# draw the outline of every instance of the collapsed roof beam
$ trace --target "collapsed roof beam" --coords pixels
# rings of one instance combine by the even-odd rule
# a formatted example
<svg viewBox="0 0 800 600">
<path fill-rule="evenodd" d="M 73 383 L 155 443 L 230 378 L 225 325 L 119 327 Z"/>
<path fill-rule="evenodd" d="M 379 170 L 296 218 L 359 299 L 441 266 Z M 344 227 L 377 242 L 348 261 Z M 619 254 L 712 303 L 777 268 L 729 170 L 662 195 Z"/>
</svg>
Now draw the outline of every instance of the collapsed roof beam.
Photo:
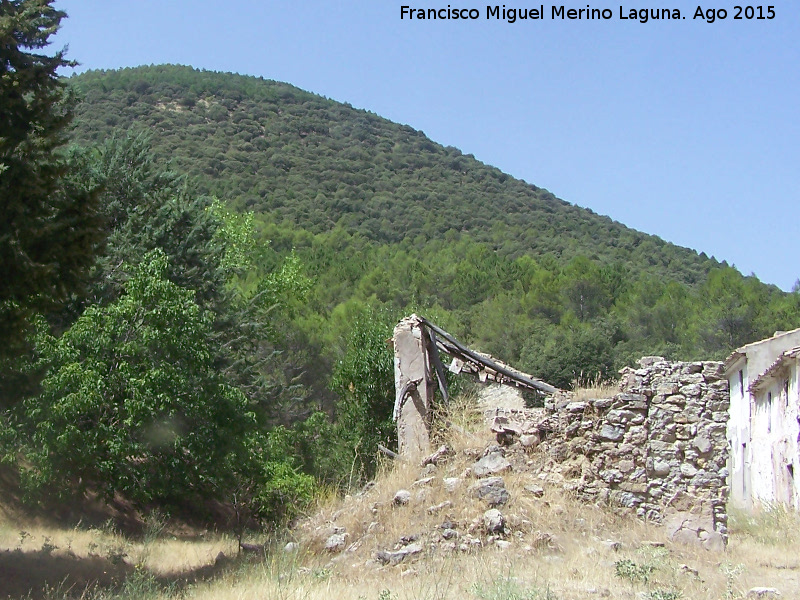
<svg viewBox="0 0 800 600">
<path fill-rule="evenodd" d="M 446 403 L 448 398 L 444 369 L 439 353 L 443 352 L 452 358 L 451 371 L 455 373 L 466 372 L 477 376 L 482 382 L 493 381 L 506 385 L 510 385 L 539 394 L 555 394 L 558 389 L 487 355 L 470 350 L 448 333 L 422 317 L 412 315 L 401 320 L 395 327 L 393 336 L 395 375 L 395 403 L 392 418 L 397 422 L 399 455 L 407 456 L 424 456 L 430 449 L 431 408 L 434 396 L 433 378 L 437 379 L 439 389 Z"/>
<path fill-rule="evenodd" d="M 540 393 L 553 394 L 560 390 L 553 386 L 533 377 L 487 355 L 475 352 L 458 341 L 451 335 L 423 317 L 417 316 L 420 322 L 437 335 L 431 337 L 438 349 L 456 359 L 460 360 L 465 365 L 459 370 L 464 370 L 464 366 L 470 365 L 467 371 L 480 376 L 481 371 L 487 374 L 487 378 L 505 384 L 513 384 L 521 388 Z M 451 370 L 455 369 L 451 365 Z"/>
</svg>

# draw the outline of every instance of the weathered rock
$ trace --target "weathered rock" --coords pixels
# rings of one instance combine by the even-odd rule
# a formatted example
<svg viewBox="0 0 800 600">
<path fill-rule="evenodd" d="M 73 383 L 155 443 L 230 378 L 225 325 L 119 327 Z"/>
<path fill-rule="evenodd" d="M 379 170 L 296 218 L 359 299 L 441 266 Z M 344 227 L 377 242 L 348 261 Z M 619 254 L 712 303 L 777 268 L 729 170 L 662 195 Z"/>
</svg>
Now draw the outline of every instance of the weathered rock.
<svg viewBox="0 0 800 600">
<path fill-rule="evenodd" d="M 458 537 L 458 533 L 455 529 L 449 528 L 443 530 L 441 535 L 444 539 L 449 540 L 454 539 Z"/>
<path fill-rule="evenodd" d="M 333 553 L 338 553 L 344 550 L 346 545 L 346 542 L 348 534 L 346 533 L 337 533 L 332 535 L 327 539 L 324 547 L 326 551 Z"/>
<path fill-rule="evenodd" d="M 460 477 L 456 477 L 443 478 L 443 483 L 444 487 L 447 492 L 451 493 L 455 492 L 463 481 Z"/>
<path fill-rule="evenodd" d="M 724 536 L 717 532 L 708 532 L 707 536 L 701 536 L 703 548 L 712 552 L 724 552 L 726 545 Z"/>
<path fill-rule="evenodd" d="M 421 544 L 417 543 L 413 543 L 394 551 L 379 551 L 375 553 L 375 559 L 383 564 L 396 565 L 404 561 L 410 557 L 421 553 L 423 549 Z"/>
<path fill-rule="evenodd" d="M 601 440 L 615 441 L 619 441 L 623 439 L 625 433 L 624 428 L 606 423 L 602 427 L 600 431 L 599 436 Z"/>
<path fill-rule="evenodd" d="M 629 473 L 634 470 L 635 466 L 634 461 L 630 460 L 623 460 L 618 463 L 618 467 L 619 471 L 625 474 Z"/>
<path fill-rule="evenodd" d="M 499 506 L 507 503 L 510 498 L 509 492 L 505 489 L 505 481 L 500 477 L 492 477 L 477 482 L 471 486 L 468 490 L 469 495 L 485 501 L 490 506 Z"/>
<path fill-rule="evenodd" d="M 300 545 L 295 542 L 289 542 L 284 546 L 283 551 L 286 553 L 293 553 L 298 551 L 299 550 L 299 546 Z"/>
<path fill-rule="evenodd" d="M 703 435 L 699 435 L 693 440 L 692 444 L 697 450 L 701 454 L 708 454 L 712 448 L 711 441 L 707 436 Z"/>
<path fill-rule="evenodd" d="M 653 471 L 655 475 L 659 477 L 663 477 L 669 475 L 671 471 L 671 465 L 667 460 L 656 459 L 653 463 Z"/>
<path fill-rule="evenodd" d="M 673 541 L 689 545 L 700 545 L 709 551 L 724 551 L 726 542 L 724 536 L 713 529 L 715 517 L 707 512 L 699 511 L 695 513 L 683 511 L 676 511 L 666 518 L 664 524 L 669 538 Z M 678 506 L 690 504 L 688 501 L 678 499 Z"/>
<path fill-rule="evenodd" d="M 499 533 L 503 531 L 505 524 L 505 520 L 501 512 L 496 509 L 488 509 L 483 516 L 483 525 L 487 533 Z"/>
<path fill-rule="evenodd" d="M 447 500 L 436 505 L 429 507 L 426 511 L 430 514 L 434 514 L 446 508 L 452 506 L 452 501 Z"/>
<path fill-rule="evenodd" d="M 511 437 L 515 436 L 519 437 L 522 433 L 522 428 L 520 424 L 512 421 L 507 417 L 498 415 L 494 417 L 490 429 L 493 433 L 506 435 Z M 504 442 L 497 442 L 502 445 Z"/>
<path fill-rule="evenodd" d="M 651 367 L 657 363 L 666 361 L 664 357 L 653 355 L 655 356 L 646 356 L 642 357 L 637 361 L 643 369 L 648 369 L 646 368 Z"/>
<path fill-rule="evenodd" d="M 432 454 L 424 458 L 421 464 L 424 467 L 428 465 L 437 465 L 442 462 L 447 458 L 452 455 L 452 450 L 446 445 L 442 445 Z"/>
<path fill-rule="evenodd" d="M 506 451 L 504 447 L 498 444 L 491 444 L 485 448 L 480 457 L 485 457 L 491 454 L 499 453 L 501 456 L 505 456 Z"/>
<path fill-rule="evenodd" d="M 686 398 L 684 395 L 677 393 L 667 396 L 664 401 L 665 402 L 671 405 L 683 406 L 686 402 Z"/>
<path fill-rule="evenodd" d="M 769 587 L 754 587 L 749 590 L 746 596 L 747 600 L 753 599 L 762 600 L 775 600 L 781 597 L 782 595 L 778 589 Z"/>
<path fill-rule="evenodd" d="M 701 372 L 698 371 L 694 373 L 681 375 L 679 379 L 679 383 L 686 385 L 699 385 L 705 383 L 705 379 Z"/>
<path fill-rule="evenodd" d="M 512 466 L 510 462 L 499 452 L 494 452 L 483 457 L 472 466 L 472 471 L 475 476 L 480 478 L 505 472 L 511 470 Z"/>
<path fill-rule="evenodd" d="M 593 403 L 594 408 L 598 410 L 604 410 L 608 408 L 612 405 L 613 401 L 610 399 L 595 399 Z"/>
<path fill-rule="evenodd" d="M 412 487 L 420 487 L 427 486 L 431 484 L 435 478 L 436 477 L 430 476 L 417 480 L 412 483 Z"/>
<path fill-rule="evenodd" d="M 544 489 L 540 486 L 536 484 L 529 484 L 524 486 L 524 490 L 529 494 L 535 497 L 543 497 L 544 493 Z"/>
<path fill-rule="evenodd" d="M 606 415 L 606 420 L 612 423 L 620 423 L 624 424 L 629 422 L 634 419 L 638 415 L 634 412 L 629 410 L 619 409 L 615 409 L 609 411 Z"/>
<path fill-rule="evenodd" d="M 411 494 L 408 490 L 402 489 L 397 491 L 393 498 L 393 504 L 400 506 L 406 505 L 410 502 Z"/>
<path fill-rule="evenodd" d="M 656 389 L 656 394 L 665 396 L 669 396 L 674 395 L 678 393 L 680 388 L 679 384 L 674 382 L 666 382 L 659 385 Z"/>
</svg>

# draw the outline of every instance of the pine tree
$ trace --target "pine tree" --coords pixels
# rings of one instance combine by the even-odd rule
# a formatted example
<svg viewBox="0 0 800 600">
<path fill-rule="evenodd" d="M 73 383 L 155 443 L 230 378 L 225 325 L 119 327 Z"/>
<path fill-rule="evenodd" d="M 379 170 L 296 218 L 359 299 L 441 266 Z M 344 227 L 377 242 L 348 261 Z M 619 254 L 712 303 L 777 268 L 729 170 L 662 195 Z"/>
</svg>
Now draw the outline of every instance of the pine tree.
<svg viewBox="0 0 800 600">
<path fill-rule="evenodd" d="M 102 238 L 99 217 L 96 210 L 96 194 L 69 180 L 67 160 L 62 152 L 74 102 L 65 82 L 56 73 L 60 67 L 75 66 L 60 50 L 51 56 L 38 52 L 46 47 L 66 14 L 52 7 L 53 0 L 0 0 L 0 216 L 0 359 L 20 354 L 28 317 L 32 312 L 49 310 L 78 288 Z"/>
</svg>

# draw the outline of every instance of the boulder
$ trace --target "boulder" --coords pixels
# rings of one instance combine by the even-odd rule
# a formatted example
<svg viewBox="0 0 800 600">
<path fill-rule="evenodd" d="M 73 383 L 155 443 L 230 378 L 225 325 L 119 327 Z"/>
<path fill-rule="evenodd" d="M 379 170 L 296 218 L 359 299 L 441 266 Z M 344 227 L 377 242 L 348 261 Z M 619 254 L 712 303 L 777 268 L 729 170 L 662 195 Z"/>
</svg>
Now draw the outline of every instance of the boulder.
<svg viewBox="0 0 800 600">
<path fill-rule="evenodd" d="M 343 533 L 337 533 L 330 536 L 326 541 L 325 546 L 325 550 L 329 552 L 336 553 L 341 552 L 345 549 L 347 536 L 349 534 Z"/>
<path fill-rule="evenodd" d="M 496 533 L 500 533 L 503 531 L 505 524 L 505 520 L 501 512 L 496 509 L 488 509 L 483 516 L 483 522 L 484 528 L 488 534 Z"/>
<path fill-rule="evenodd" d="M 539 497 L 539 498 L 543 497 L 544 493 L 544 489 L 540 486 L 536 484 L 529 484 L 524 486 L 524 490 L 529 494 L 535 497 Z"/>
<path fill-rule="evenodd" d="M 393 504 L 399 506 L 406 505 L 410 502 L 411 494 L 408 490 L 402 489 L 397 491 L 393 498 Z"/>
<path fill-rule="evenodd" d="M 480 478 L 505 472 L 511 470 L 512 466 L 510 462 L 499 452 L 493 452 L 478 460 L 472 467 L 472 471 L 475 476 Z"/>
<path fill-rule="evenodd" d="M 417 543 L 411 543 L 395 551 L 387 551 L 385 550 L 376 552 L 375 557 L 376 560 L 385 565 L 397 565 L 410 557 L 421 553 L 423 548 L 421 544 Z"/>
<path fill-rule="evenodd" d="M 504 480 L 500 477 L 492 477 L 479 481 L 472 485 L 468 490 L 469 495 L 485 501 L 490 506 L 499 506 L 507 503 L 510 498 L 508 491 L 505 488 Z"/>
</svg>

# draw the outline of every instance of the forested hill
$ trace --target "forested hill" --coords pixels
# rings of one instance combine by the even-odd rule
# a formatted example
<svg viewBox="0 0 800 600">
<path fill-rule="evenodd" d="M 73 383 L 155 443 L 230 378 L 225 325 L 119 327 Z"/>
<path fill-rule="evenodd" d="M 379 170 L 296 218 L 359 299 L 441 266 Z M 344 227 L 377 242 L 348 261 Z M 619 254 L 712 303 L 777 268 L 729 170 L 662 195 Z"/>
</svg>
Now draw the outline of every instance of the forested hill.
<svg viewBox="0 0 800 600">
<path fill-rule="evenodd" d="M 711 258 L 631 229 L 485 165 L 458 150 L 436 144 L 419 131 L 281 83 L 178 66 L 153 66 L 104 72 L 88 72 L 70 79 L 83 99 L 77 108 L 73 141 L 86 149 L 84 172 L 100 169 L 111 205 L 126 197 L 132 211 L 169 166 L 178 176 L 187 176 L 189 197 L 213 195 L 248 219 L 254 235 L 241 237 L 250 269 L 228 279 L 248 299 L 267 290 L 283 311 L 268 313 L 293 365 L 282 389 L 287 393 L 297 373 L 304 373 L 317 399 L 330 387 L 332 367 L 343 359 L 348 338 L 357 348 L 365 345 L 351 330 L 359 315 L 380 314 L 376 340 L 385 340 L 397 318 L 414 311 L 429 316 L 465 341 L 562 387 L 578 379 L 609 378 L 620 367 L 650 353 L 681 359 L 722 357 L 739 345 L 800 325 L 800 293 L 786 294 Z M 189 289 L 206 289 L 213 283 L 196 280 Z M 156 245 L 179 244 L 171 233 Z M 374 359 L 386 351 L 379 343 Z M 114 232 L 111 247 L 121 246 Z"/>
<path fill-rule="evenodd" d="M 152 134 L 153 151 L 177 171 L 192 176 L 201 190 L 239 207 L 267 215 L 271 222 L 287 221 L 315 234 L 339 227 L 381 244 L 410 240 L 416 244 L 465 236 L 486 244 L 505 258 L 555 256 L 562 265 L 579 254 L 604 264 L 622 264 L 629 273 L 645 273 L 693 285 L 703 281 L 719 262 L 631 229 L 608 218 L 560 200 L 547 191 L 514 178 L 452 147 L 443 147 L 412 128 L 278 82 L 231 74 L 202 71 L 180 66 L 150 66 L 112 71 L 89 71 L 70 80 L 84 98 L 78 107 L 73 140 L 87 146 L 104 141 L 115 131 L 145 126 Z"/>
</svg>

